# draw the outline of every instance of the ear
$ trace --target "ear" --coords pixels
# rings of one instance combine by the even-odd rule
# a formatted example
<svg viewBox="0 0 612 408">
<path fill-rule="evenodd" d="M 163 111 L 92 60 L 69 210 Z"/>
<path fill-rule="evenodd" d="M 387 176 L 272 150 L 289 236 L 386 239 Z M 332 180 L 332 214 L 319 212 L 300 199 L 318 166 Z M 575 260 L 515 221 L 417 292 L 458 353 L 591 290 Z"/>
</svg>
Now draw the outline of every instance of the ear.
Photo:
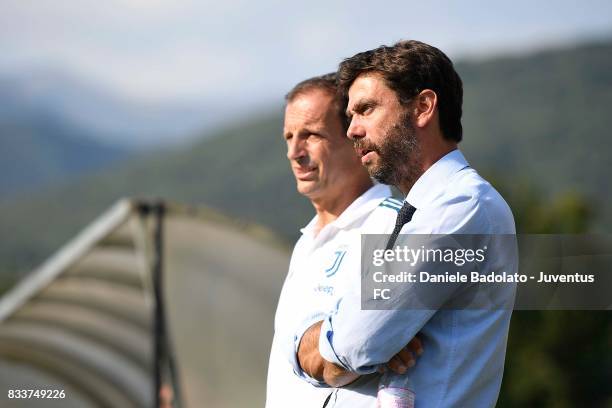
<svg viewBox="0 0 612 408">
<path fill-rule="evenodd" d="M 425 89 L 418 94 L 414 99 L 414 123 L 416 127 L 423 128 L 433 121 L 437 106 L 437 96 L 435 92 L 429 89 Z"/>
</svg>

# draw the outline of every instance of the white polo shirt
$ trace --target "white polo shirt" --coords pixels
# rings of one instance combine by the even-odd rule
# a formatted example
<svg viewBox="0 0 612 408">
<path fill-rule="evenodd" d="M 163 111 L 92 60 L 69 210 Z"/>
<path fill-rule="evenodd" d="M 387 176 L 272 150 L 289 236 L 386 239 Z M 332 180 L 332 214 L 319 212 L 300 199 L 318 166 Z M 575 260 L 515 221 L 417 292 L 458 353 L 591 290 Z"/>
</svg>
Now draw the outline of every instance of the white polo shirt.
<svg viewBox="0 0 612 408">
<path fill-rule="evenodd" d="M 302 235 L 296 244 L 292 256 L 288 273 L 281 292 L 275 318 L 275 332 L 271 350 L 268 370 L 266 408 L 304 407 L 306 408 L 321 407 L 332 389 L 315 387 L 294 374 L 292 366 L 286 358 L 287 353 L 283 352 L 287 347 L 293 347 L 293 336 L 300 324 L 319 314 L 322 318 L 336 308 L 336 304 L 351 285 L 360 285 L 360 254 L 362 233 L 389 233 L 393 230 L 397 214 L 402 205 L 401 201 L 391 198 L 391 191 L 388 186 L 377 183 L 357 199 L 335 220 L 324 227 L 315 236 L 316 215 L 307 226 L 301 229 Z"/>
</svg>

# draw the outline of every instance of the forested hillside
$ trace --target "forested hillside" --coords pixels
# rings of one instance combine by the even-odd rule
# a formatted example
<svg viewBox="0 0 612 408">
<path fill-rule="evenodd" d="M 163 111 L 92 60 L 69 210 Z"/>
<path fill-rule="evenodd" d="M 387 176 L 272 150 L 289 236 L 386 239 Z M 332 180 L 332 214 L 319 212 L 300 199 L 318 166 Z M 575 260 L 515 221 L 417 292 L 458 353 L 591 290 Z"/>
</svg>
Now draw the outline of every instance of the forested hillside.
<svg viewBox="0 0 612 408">
<path fill-rule="evenodd" d="M 457 66 L 465 83 L 464 141 L 461 145 L 472 165 L 494 181 L 512 205 L 525 207 L 524 216 L 554 225 L 552 207 L 575 206 L 592 217 L 591 229 L 608 230 L 612 217 L 608 203 L 612 196 L 607 177 L 612 169 L 608 159 L 612 143 L 608 137 L 612 120 L 608 110 L 612 103 L 612 41 L 567 49 L 553 50 L 522 57 L 502 58 L 477 62 L 460 62 Z M 202 141 L 187 147 L 153 152 L 104 173 L 61 188 L 53 188 L 3 203 L 0 207 L 0 233 L 12 239 L 3 241 L 0 249 L 1 269 L 6 273 L 27 270 L 35 265 L 116 199 L 123 196 L 157 197 L 210 206 L 239 219 L 264 224 L 288 239 L 295 239 L 299 229 L 313 213 L 309 203 L 297 194 L 285 157 L 284 144 L 281 136 L 282 110 L 278 108 L 266 116 L 242 119 L 216 135 L 203 135 Z M 536 215 L 529 210 L 534 198 L 550 203 L 550 210 Z"/>
</svg>

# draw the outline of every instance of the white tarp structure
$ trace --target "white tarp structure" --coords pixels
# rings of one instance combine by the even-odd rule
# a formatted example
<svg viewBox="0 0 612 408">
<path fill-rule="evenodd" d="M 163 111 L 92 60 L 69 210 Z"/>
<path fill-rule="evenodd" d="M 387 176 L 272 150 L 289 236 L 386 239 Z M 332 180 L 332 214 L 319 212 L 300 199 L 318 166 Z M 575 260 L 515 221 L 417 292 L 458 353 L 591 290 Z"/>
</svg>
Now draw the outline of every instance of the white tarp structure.
<svg viewBox="0 0 612 408">
<path fill-rule="evenodd" d="M 157 390 L 161 383 L 175 388 L 175 406 L 253 407 L 263 405 L 267 361 L 271 340 L 274 309 L 289 259 L 289 250 L 264 230 L 231 221 L 210 211 L 171 204 L 159 204 L 124 200 L 119 202 L 45 263 L 0 299 L 0 385 L 2 389 L 56 389 L 65 391 L 65 399 L 8 399 L 6 392 L 0 399 L 0 406 L 123 407 L 148 407 L 157 405 Z"/>
</svg>

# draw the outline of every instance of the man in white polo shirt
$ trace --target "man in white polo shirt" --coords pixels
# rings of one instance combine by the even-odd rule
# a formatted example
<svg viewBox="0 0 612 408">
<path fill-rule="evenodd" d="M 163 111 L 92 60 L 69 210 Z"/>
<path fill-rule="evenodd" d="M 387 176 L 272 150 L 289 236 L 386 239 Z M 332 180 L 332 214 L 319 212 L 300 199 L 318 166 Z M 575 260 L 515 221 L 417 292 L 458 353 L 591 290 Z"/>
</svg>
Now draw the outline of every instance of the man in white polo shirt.
<svg viewBox="0 0 612 408">
<path fill-rule="evenodd" d="M 348 125 L 344 112 L 344 105 L 336 93 L 335 74 L 329 74 L 304 81 L 292 89 L 286 97 L 287 103 L 285 112 L 284 135 L 287 145 L 287 155 L 300 193 L 310 199 L 317 215 L 301 230 L 302 234 L 294 249 L 287 277 L 283 286 L 275 318 L 275 331 L 269 363 L 266 407 L 321 407 L 335 391 L 322 383 L 311 384 L 299 378 L 286 358 L 286 350 L 293 348 L 293 336 L 301 323 L 315 316 L 324 316 L 334 309 L 350 285 L 359 284 L 360 262 L 360 233 L 383 233 L 392 231 L 402 202 L 391 197 L 391 189 L 385 184 L 374 184 L 356 154 L 351 141 L 346 136 Z M 414 363 L 414 357 L 410 350 L 422 351 L 417 339 L 390 361 L 388 367 L 396 372 L 403 372 Z M 367 382 L 378 382 L 379 375 L 362 377 L 358 382 L 348 385 L 345 392 L 356 392 Z"/>
</svg>

